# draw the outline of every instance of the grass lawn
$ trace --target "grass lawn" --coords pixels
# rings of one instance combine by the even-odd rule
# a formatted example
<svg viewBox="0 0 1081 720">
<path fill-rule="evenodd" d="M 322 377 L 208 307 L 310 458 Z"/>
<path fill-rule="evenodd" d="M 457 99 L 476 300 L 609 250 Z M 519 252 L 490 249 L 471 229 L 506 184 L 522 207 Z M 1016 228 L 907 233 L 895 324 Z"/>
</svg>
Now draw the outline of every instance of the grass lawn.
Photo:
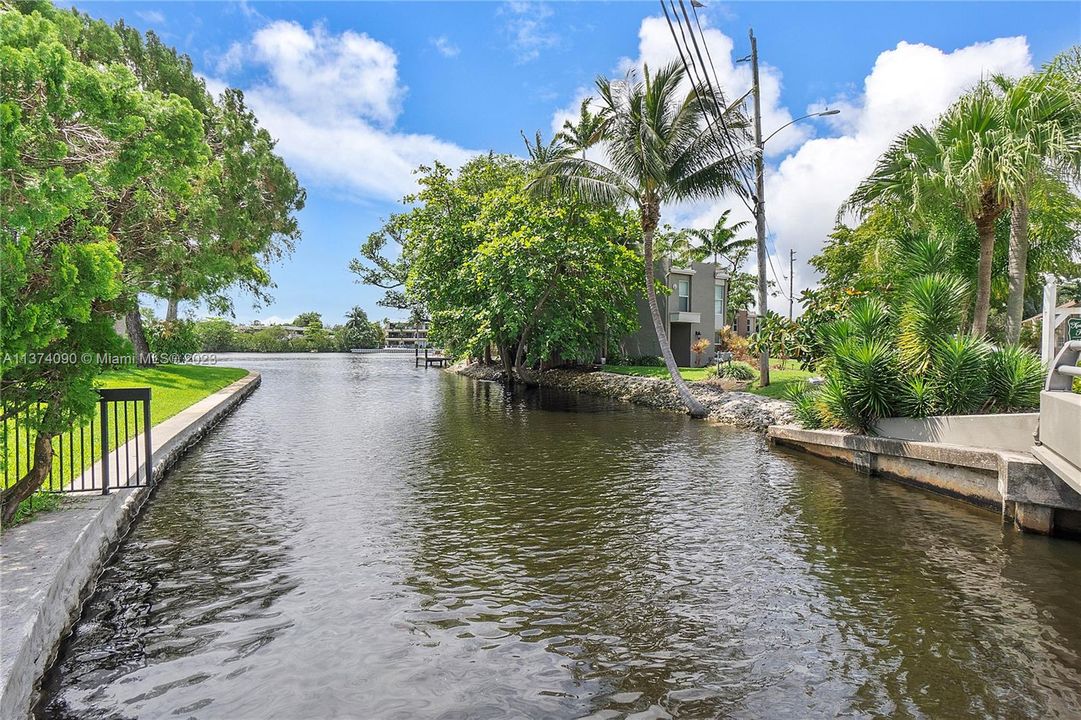
<svg viewBox="0 0 1081 720">
<path fill-rule="evenodd" d="M 151 387 L 151 421 L 156 425 L 246 375 L 246 369 L 193 365 L 164 365 L 152 368 L 127 367 L 109 371 L 99 376 L 98 383 L 101 388 Z M 8 420 L 4 427 L 4 441 L 5 461 L 3 479 L 4 486 L 11 484 L 28 471 L 27 439 L 20 429 L 19 439 L 20 452 L 15 454 L 13 422 Z M 95 425 L 92 453 L 90 433 L 85 432 L 85 443 L 81 442 L 76 432 L 74 448 L 64 444 L 65 470 L 73 465 L 77 472 L 101 458 L 100 428 Z M 55 508 L 61 500 L 54 494 L 41 492 L 23 502 L 15 519 L 16 524 L 35 512 Z M 59 467 L 58 438 L 54 442 L 54 467 Z M 129 435 L 134 436 L 134 412 L 128 421 Z M 32 448 L 34 440 L 32 436 L 28 444 Z"/>
<path fill-rule="evenodd" d="M 773 398 L 783 398 L 787 387 L 802 380 L 811 377 L 813 373 L 800 369 L 798 361 L 771 358 L 770 385 L 765 388 L 759 388 L 756 381 L 748 388 L 748 392 Z M 612 365 L 604 369 L 609 372 L 634 376 L 668 378 L 668 372 L 665 367 L 622 366 Z M 688 381 L 705 380 L 707 368 L 680 368 L 681 376 Z"/>
<path fill-rule="evenodd" d="M 668 378 L 669 374 L 667 368 L 663 366 L 659 367 L 633 366 L 609 365 L 604 367 L 604 371 L 620 374 L 644 377 L 649 377 Z M 680 373 L 685 380 L 690 381 L 702 380 L 706 378 L 706 372 L 707 368 L 680 368 Z"/>
</svg>

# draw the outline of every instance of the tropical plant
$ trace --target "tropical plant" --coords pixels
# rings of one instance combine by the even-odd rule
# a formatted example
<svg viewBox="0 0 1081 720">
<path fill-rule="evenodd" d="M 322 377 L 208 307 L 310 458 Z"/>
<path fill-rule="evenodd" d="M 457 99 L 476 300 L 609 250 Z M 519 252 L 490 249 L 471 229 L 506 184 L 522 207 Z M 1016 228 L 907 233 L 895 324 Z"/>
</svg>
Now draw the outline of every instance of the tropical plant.
<svg viewBox="0 0 1081 720">
<path fill-rule="evenodd" d="M 1032 408 L 1039 405 L 1040 393 L 1044 386 L 1045 376 L 1043 365 L 1035 354 L 1018 346 L 1014 345 L 997 349 L 991 353 L 988 359 L 987 375 L 988 389 L 993 407 L 998 410 L 1009 412 Z"/>
<path fill-rule="evenodd" d="M 748 220 L 729 224 L 728 220 L 731 210 L 725 209 L 712 228 L 691 230 L 691 235 L 700 242 L 694 249 L 694 259 L 700 262 L 712 256 L 715 268 L 719 266 L 719 258 L 725 258 L 731 271 L 735 272 L 750 248 L 754 247 L 756 241 L 754 237 L 736 238 L 749 224 Z"/>
<path fill-rule="evenodd" d="M 1035 186 L 1051 177 L 1077 181 L 1081 168 L 1081 89 L 1076 80 L 1060 70 L 1053 62 L 1041 72 L 1015 80 L 998 74 L 991 79 L 999 108 L 995 133 L 996 160 L 1000 167 L 1001 182 L 1010 200 L 1011 215 L 1008 260 L 1009 293 L 1007 303 L 1006 338 L 1009 343 L 1018 342 L 1023 314 L 1029 240 L 1029 217 L 1030 199 Z"/>
<path fill-rule="evenodd" d="M 574 151 L 580 152 L 584 159 L 586 150 L 603 140 L 608 126 L 608 118 L 604 112 L 593 113 L 590 108 L 592 98 L 586 98 L 581 101 L 579 109 L 579 115 L 576 121 L 565 120 L 561 130 L 552 141 Z M 538 132 L 537 144 L 540 145 L 540 137 Z"/>
<path fill-rule="evenodd" d="M 715 365 L 708 369 L 707 376 L 712 377 L 721 377 L 728 378 L 739 381 L 751 381 L 757 378 L 757 372 L 749 363 L 741 361 L 734 361 L 726 363 L 720 363 Z"/>
<path fill-rule="evenodd" d="M 864 213 L 879 205 L 891 205 L 919 216 L 932 215 L 951 205 L 961 209 L 976 226 L 979 238 L 979 254 L 975 306 L 972 323 L 972 332 L 982 335 L 986 330 L 990 306 L 992 261 L 994 252 L 996 222 L 1009 206 L 993 128 L 998 104 L 988 84 L 982 83 L 951 106 L 929 130 L 920 124 L 901 134 L 880 158 L 874 170 L 857 188 L 842 207 L 841 211 L 852 209 Z"/>
<path fill-rule="evenodd" d="M 691 351 L 695 354 L 696 360 L 696 365 L 700 365 L 702 354 L 711 347 L 712 344 L 710 340 L 706 338 L 700 338 L 691 343 Z"/>
<path fill-rule="evenodd" d="M 658 303 L 655 272 L 654 239 L 661 217 L 661 203 L 718 196 L 726 192 L 740 192 L 739 171 L 748 158 L 745 129 L 746 123 L 735 106 L 726 109 L 711 104 L 712 93 L 692 91 L 685 94 L 680 90 L 686 78 L 683 69 L 673 62 L 653 74 L 646 66 L 641 80 L 631 76 L 616 82 L 603 78 L 597 81 L 600 111 L 607 123 L 603 133 L 607 164 L 574 156 L 557 158 L 541 165 L 531 185 L 538 192 L 569 189 L 588 202 L 611 204 L 632 203 L 638 210 L 641 228 L 647 299 L 659 344 L 673 383 L 693 417 L 706 417 L 706 408 L 692 396 L 676 365 Z M 710 117 L 724 112 L 727 126 L 734 132 L 724 138 L 719 137 L 706 125 Z"/>
</svg>

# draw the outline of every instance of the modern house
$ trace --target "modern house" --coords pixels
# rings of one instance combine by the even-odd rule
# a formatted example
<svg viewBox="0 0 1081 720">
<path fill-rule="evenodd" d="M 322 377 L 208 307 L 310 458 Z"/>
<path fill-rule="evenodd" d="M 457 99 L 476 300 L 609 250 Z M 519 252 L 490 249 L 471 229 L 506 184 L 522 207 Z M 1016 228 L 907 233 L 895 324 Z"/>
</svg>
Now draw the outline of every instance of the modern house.
<svg viewBox="0 0 1081 720">
<path fill-rule="evenodd" d="M 386 322 L 384 328 L 386 338 L 385 343 L 386 348 L 403 348 L 412 349 L 419 346 L 423 348 L 427 345 L 428 323 L 413 324 L 406 322 Z"/>
<path fill-rule="evenodd" d="M 666 296 L 658 295 L 658 303 L 676 363 L 684 367 L 704 366 L 712 362 L 715 352 L 718 330 L 723 327 L 727 311 L 727 293 L 728 273 L 707 262 L 696 262 L 685 268 L 668 268 L 666 262 L 658 262 L 656 276 L 672 291 Z M 636 302 L 640 326 L 637 332 L 625 338 L 621 344 L 627 356 L 662 355 L 644 293 Z M 696 355 L 692 350 L 692 345 L 704 337 L 710 344 L 702 354 Z"/>
</svg>

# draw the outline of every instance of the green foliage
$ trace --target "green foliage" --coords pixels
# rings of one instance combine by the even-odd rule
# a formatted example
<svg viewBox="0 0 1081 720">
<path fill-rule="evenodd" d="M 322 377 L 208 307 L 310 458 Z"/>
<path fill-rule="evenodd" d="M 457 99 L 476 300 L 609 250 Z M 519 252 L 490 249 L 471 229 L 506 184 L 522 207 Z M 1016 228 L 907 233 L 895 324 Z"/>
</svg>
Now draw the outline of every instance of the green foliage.
<svg viewBox="0 0 1081 720">
<path fill-rule="evenodd" d="M 1038 407 L 1040 396 L 1045 380 L 1045 372 L 1038 356 L 1031 352 L 1018 346 L 1006 346 L 992 352 L 989 357 L 987 367 L 988 388 L 991 400 L 995 409 L 1008 412 L 1026 410 Z"/>
<path fill-rule="evenodd" d="M 156 321 L 146 324 L 147 339 L 152 352 L 158 355 L 177 356 L 181 357 L 198 352 L 201 344 L 194 322 L 189 320 L 179 320 L 175 321 Z"/>
<path fill-rule="evenodd" d="M 236 348 L 236 335 L 232 323 L 222 318 L 215 318 L 194 323 L 194 332 L 197 342 L 198 351 L 213 353 L 229 351 Z"/>
<path fill-rule="evenodd" d="M 665 362 L 663 358 L 659 356 L 642 355 L 640 356 L 631 356 L 626 359 L 626 364 L 630 366 L 643 367 L 665 367 Z"/>
<path fill-rule="evenodd" d="M 758 330 L 748 338 L 749 351 L 754 355 L 758 355 L 764 352 L 768 355 L 784 357 L 791 357 L 797 354 L 796 333 L 796 324 L 778 314 L 770 311 L 760 321 Z"/>
<path fill-rule="evenodd" d="M 628 247 L 638 230 L 634 217 L 609 206 L 588 206 L 570 194 L 539 197 L 526 191 L 528 167 L 516 159 L 500 156 L 483 156 L 468 163 L 455 174 L 442 165 L 421 169 L 418 194 L 405 199 L 414 206 L 408 213 L 396 216 L 395 223 L 409 270 L 405 296 L 422 299 L 431 319 L 430 338 L 453 354 L 480 356 L 489 345 L 521 367 L 557 360 L 593 360 L 604 337 L 622 337 L 637 326 L 634 296 L 641 288 L 640 261 Z"/>
<path fill-rule="evenodd" d="M 931 350 L 930 385 L 936 411 L 943 414 L 961 414 L 973 412 L 981 407 L 988 397 L 987 380 L 987 362 L 991 349 L 982 338 L 969 334 L 957 334 L 936 341 Z"/>
<path fill-rule="evenodd" d="M 758 377 L 758 373 L 750 364 L 740 361 L 734 361 L 729 363 L 723 363 L 712 365 L 706 372 L 709 377 L 717 377 L 728 378 L 740 381 L 753 381 Z"/>
<path fill-rule="evenodd" d="M 967 295 L 967 285 L 956 276 L 936 275 L 918 276 L 911 281 L 905 293 L 906 299 L 901 309 L 897 343 L 903 365 L 913 371 L 925 370 L 932 359 L 932 349 L 957 331 L 964 317 L 964 300 Z"/>
<path fill-rule="evenodd" d="M 322 327 L 323 325 L 321 314 L 317 312 L 312 311 L 302 313 L 295 318 L 292 324 L 298 327 Z"/>
<path fill-rule="evenodd" d="M 785 390 L 784 397 L 793 403 L 793 412 L 799 424 L 804 428 L 815 429 L 823 427 L 824 423 L 819 407 L 816 389 L 805 381 L 788 384 Z"/>
</svg>

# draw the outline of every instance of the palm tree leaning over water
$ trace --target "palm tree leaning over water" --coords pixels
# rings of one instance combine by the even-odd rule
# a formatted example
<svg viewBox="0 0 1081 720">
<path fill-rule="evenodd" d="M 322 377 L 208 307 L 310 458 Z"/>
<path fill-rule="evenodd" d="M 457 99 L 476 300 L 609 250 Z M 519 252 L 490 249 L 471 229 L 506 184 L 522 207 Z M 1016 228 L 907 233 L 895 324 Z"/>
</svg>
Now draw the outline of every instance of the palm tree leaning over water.
<svg viewBox="0 0 1081 720">
<path fill-rule="evenodd" d="M 692 396 L 677 367 L 657 301 L 654 260 L 654 237 L 661 219 L 661 203 L 717 197 L 727 192 L 742 192 L 739 180 L 740 166 L 749 159 L 746 122 L 736 107 L 720 108 L 713 106 L 708 91 L 682 91 L 686 73 L 674 62 L 652 74 L 646 66 L 641 81 L 629 75 L 624 81 L 596 80 L 601 116 L 605 122 L 602 138 L 607 162 L 603 163 L 576 156 L 559 157 L 541 165 L 530 187 L 542 193 L 561 188 L 577 193 L 584 201 L 616 204 L 633 203 L 639 211 L 642 232 L 646 293 L 653 324 L 665 363 L 680 396 L 692 416 L 705 417 L 706 408 Z M 724 113 L 731 136 L 720 136 L 708 126 L 720 111 Z"/>
</svg>

